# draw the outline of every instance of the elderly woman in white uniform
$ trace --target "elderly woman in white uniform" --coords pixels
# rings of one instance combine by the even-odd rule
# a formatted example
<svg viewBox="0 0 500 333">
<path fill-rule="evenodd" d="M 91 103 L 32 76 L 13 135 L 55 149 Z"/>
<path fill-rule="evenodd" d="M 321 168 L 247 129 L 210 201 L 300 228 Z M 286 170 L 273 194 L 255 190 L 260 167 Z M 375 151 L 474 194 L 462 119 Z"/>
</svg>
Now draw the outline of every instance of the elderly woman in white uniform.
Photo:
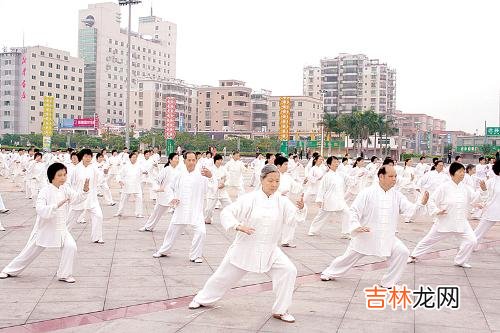
<svg viewBox="0 0 500 333">
<path fill-rule="evenodd" d="M 273 289 L 276 294 L 276 300 L 273 306 L 273 317 L 288 322 L 294 322 L 294 317 L 287 312 L 291 304 L 297 270 L 295 266 L 278 246 L 283 225 L 305 220 L 306 213 L 302 196 L 295 205 L 286 197 L 277 192 L 280 182 L 280 175 L 276 166 L 267 164 L 262 170 L 261 177 L 262 189 L 245 194 L 236 201 L 224 209 L 221 214 L 221 222 L 226 230 L 236 230 L 236 237 L 215 273 L 210 277 L 203 288 L 195 297 L 188 307 L 192 309 L 212 304 L 222 298 L 229 289 L 248 272 L 267 273 L 271 276 L 273 283 Z"/>
<path fill-rule="evenodd" d="M 89 192 L 89 179 L 86 180 L 83 186 L 83 193 L 81 189 L 77 192 L 73 191 L 69 185 L 64 185 L 66 181 L 66 167 L 60 163 L 54 163 L 47 169 L 47 174 L 50 184 L 42 189 L 37 197 L 36 206 L 37 218 L 34 227 L 27 244 L 18 256 L 11 261 L 0 273 L 0 279 L 6 278 L 20 274 L 37 257 L 42 253 L 45 248 L 61 248 L 61 260 L 57 274 L 58 280 L 74 284 L 75 280 L 72 276 L 74 258 L 77 249 L 75 241 L 68 230 L 66 222 L 69 214 L 69 203 L 76 203 L 84 201 L 87 195 L 84 192 Z"/>
</svg>

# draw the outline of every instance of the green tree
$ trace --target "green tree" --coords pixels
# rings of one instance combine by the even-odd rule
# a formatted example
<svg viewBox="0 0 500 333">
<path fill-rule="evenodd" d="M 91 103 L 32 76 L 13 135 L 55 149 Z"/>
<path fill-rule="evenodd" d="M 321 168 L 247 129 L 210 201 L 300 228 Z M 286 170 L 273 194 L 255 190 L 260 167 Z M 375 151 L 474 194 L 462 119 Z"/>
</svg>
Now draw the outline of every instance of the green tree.
<svg viewBox="0 0 500 333">
<path fill-rule="evenodd" d="M 492 155 L 496 152 L 493 145 L 489 144 L 487 144 L 480 146 L 479 149 L 483 155 Z"/>
</svg>

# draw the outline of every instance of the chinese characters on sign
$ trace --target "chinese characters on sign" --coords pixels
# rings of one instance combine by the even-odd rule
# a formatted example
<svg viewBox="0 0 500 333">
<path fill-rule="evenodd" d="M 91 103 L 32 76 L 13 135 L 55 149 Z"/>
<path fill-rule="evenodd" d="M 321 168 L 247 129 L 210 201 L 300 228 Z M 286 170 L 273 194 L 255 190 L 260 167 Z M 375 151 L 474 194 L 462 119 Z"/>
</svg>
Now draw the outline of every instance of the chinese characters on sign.
<svg viewBox="0 0 500 333">
<path fill-rule="evenodd" d="M 26 54 L 23 53 L 22 55 L 21 62 L 21 81 L 20 85 L 22 89 L 21 88 L 21 92 L 20 97 L 21 101 L 26 100 L 26 73 L 27 59 Z"/>
<path fill-rule="evenodd" d="M 54 96 L 44 96 L 43 107 L 42 131 L 43 139 L 43 151 L 50 151 L 51 142 L 51 138 L 53 134 L 54 122 Z"/>
<path fill-rule="evenodd" d="M 364 289 L 367 310 L 385 310 L 389 305 L 392 310 L 400 309 L 407 310 L 411 304 L 412 309 L 420 308 L 429 309 L 439 309 L 446 308 L 455 310 L 460 308 L 459 300 L 460 296 L 460 290 L 458 286 L 446 285 L 437 286 L 436 290 L 429 286 L 419 286 L 419 290 L 414 290 L 408 289 L 406 285 L 389 289 L 375 285 Z M 412 300 L 411 296 L 415 297 Z"/>
<path fill-rule="evenodd" d="M 486 131 L 486 135 L 489 136 L 500 136 L 500 127 L 487 127 Z"/>
<path fill-rule="evenodd" d="M 174 151 L 174 147 L 175 129 L 176 104 L 176 97 L 167 97 L 166 100 L 165 118 L 164 137 L 166 140 L 166 150 L 168 154 Z"/>
</svg>

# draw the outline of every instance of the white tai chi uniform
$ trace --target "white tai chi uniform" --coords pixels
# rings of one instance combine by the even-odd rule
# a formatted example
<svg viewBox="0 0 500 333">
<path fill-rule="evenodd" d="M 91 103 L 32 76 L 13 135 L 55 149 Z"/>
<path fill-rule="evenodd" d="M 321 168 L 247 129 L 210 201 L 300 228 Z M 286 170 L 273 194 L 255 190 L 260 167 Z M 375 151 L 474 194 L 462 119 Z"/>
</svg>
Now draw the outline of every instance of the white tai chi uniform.
<svg viewBox="0 0 500 333">
<path fill-rule="evenodd" d="M 349 234 L 349 209 L 345 199 L 345 191 L 349 178 L 343 173 L 337 171 L 329 170 L 325 175 L 321 181 L 315 201 L 322 204 L 322 206 L 313 220 L 309 229 L 308 235 L 312 236 L 317 235 L 324 224 L 327 220 L 333 217 L 341 221 L 341 234 Z"/>
<path fill-rule="evenodd" d="M 69 197 L 71 203 L 75 204 L 84 201 L 87 195 L 83 191 L 77 192 L 73 191 L 69 185 L 63 185 L 58 188 L 51 184 L 41 190 L 37 198 L 36 207 L 37 217 L 34 227 L 27 244 L 17 257 L 10 262 L 1 272 L 14 276 L 20 274 L 36 257 L 42 253 L 45 248 L 61 248 L 61 259 L 57 275 L 59 279 L 70 277 L 72 275 L 74 258 L 77 250 L 76 243 L 67 228 L 67 222 L 69 207 L 68 203 L 63 204 L 61 207 L 57 208 L 58 203 Z"/>
<path fill-rule="evenodd" d="M 467 219 L 469 208 L 474 202 L 479 202 L 481 195 L 479 191 L 474 191 L 468 186 L 462 182 L 457 185 L 453 180 L 449 180 L 438 187 L 434 193 L 429 197 L 429 214 L 434 217 L 432 226 L 430 230 L 416 246 L 411 255 L 413 257 L 418 257 L 428 252 L 438 242 L 451 236 L 458 236 L 462 241 L 458 252 L 455 258 L 455 264 L 462 265 L 467 262 L 473 250 L 477 243 L 476 237 Z M 446 214 L 442 215 L 437 215 L 441 210 L 446 210 Z"/>
<path fill-rule="evenodd" d="M 280 184 L 278 190 L 283 196 L 290 197 L 290 194 L 294 195 L 294 196 L 298 194 L 303 191 L 303 186 L 299 183 L 293 179 L 291 175 L 287 173 L 280 173 Z M 281 245 L 289 245 L 293 242 L 295 234 L 296 224 L 294 223 L 288 223 L 283 225 L 282 235 L 281 240 Z"/>
<path fill-rule="evenodd" d="M 134 196 L 135 202 L 135 217 L 142 216 L 143 212 L 143 195 L 142 190 L 141 183 L 143 172 L 146 172 L 142 164 L 138 160 L 134 164 L 128 163 L 122 166 L 120 174 L 120 179 L 124 184 L 121 193 L 120 201 L 118 207 L 117 216 L 122 214 L 127 200 L 131 195 Z"/>
<path fill-rule="evenodd" d="M 87 198 L 84 202 L 72 204 L 68 219 L 68 229 L 72 229 L 73 225 L 85 210 L 90 214 L 92 226 L 91 235 L 91 242 L 103 242 L 103 236 L 102 226 L 103 222 L 103 214 L 97 195 L 97 187 L 101 180 L 101 176 L 95 164 L 90 164 L 84 167 L 83 162 L 79 162 L 74 168 L 71 173 L 70 185 L 75 191 L 83 187 L 86 179 L 89 179 L 89 190 Z"/>
<path fill-rule="evenodd" d="M 209 186 L 215 186 L 214 180 L 201 175 L 201 172 L 193 170 L 192 172 L 187 171 L 181 171 L 170 184 L 174 194 L 174 198 L 178 199 L 179 203 L 175 209 L 162 245 L 156 254 L 162 255 L 167 254 L 172 248 L 177 238 L 184 230 L 187 225 L 191 225 L 194 231 L 193 239 L 189 256 L 189 259 L 193 261 L 198 258 L 202 257 L 204 241 L 206 236 L 206 232 L 204 214 L 204 203 L 207 191 Z"/>
<path fill-rule="evenodd" d="M 421 196 L 425 191 L 429 192 L 429 195 L 432 195 L 435 190 L 442 184 L 451 179 L 450 178 L 449 174 L 444 171 L 439 172 L 435 170 L 433 170 L 425 173 L 423 177 L 419 180 L 417 184 L 417 188 L 420 189 Z"/>
<path fill-rule="evenodd" d="M 352 238 L 345 253 L 334 259 L 330 266 L 323 271 L 322 275 L 331 278 L 336 278 L 345 274 L 362 257 L 368 255 L 386 257 L 389 264 L 388 272 L 382 278 L 381 285 L 385 287 L 393 287 L 400 279 L 407 264 L 407 260 L 410 252 L 403 242 L 395 236 L 396 227 L 400 214 L 411 216 L 424 209 L 423 205 L 410 203 L 403 194 L 393 188 L 385 192 L 379 184 L 375 184 L 361 191 L 351 205 L 350 212 L 349 229 Z M 354 232 L 357 227 L 365 226 L 369 228 L 370 232 Z"/>
<path fill-rule="evenodd" d="M 304 200 L 314 200 L 317 194 L 320 184 L 322 177 L 325 175 L 326 171 L 325 167 L 322 165 L 316 165 L 312 166 L 308 172 L 307 181 L 305 188 Z"/>
<path fill-rule="evenodd" d="M 195 296 L 194 301 L 202 305 L 208 305 L 217 301 L 248 272 L 261 273 L 267 273 L 271 276 L 276 297 L 272 310 L 274 314 L 285 314 L 291 305 L 297 271 L 296 267 L 277 245 L 281 237 L 282 226 L 287 223 L 304 222 L 306 214 L 306 207 L 300 210 L 286 197 L 277 192 L 268 197 L 261 189 L 246 194 L 224 209 L 221 214 L 221 223 L 226 230 L 234 229 L 239 224 L 255 228 L 255 232 L 250 236 L 242 232 L 237 232 L 235 239 L 215 273 L 210 277 L 200 292 Z"/>
<path fill-rule="evenodd" d="M 47 184 L 46 167 L 45 163 L 35 161 L 31 168 L 28 172 L 31 179 L 30 183 L 31 189 L 31 196 L 33 200 L 33 207 L 37 206 L 36 203 L 37 196 L 40 190 Z"/>
<path fill-rule="evenodd" d="M 225 185 L 228 192 L 230 196 L 234 199 L 245 193 L 243 179 L 243 173 L 246 169 L 243 162 L 240 160 L 235 161 L 232 157 L 225 165 L 228 175 Z"/>
<path fill-rule="evenodd" d="M 500 222 L 500 175 L 496 175 L 486 181 L 487 193 L 487 197 L 485 207 L 483 210 L 481 219 L 479 224 L 474 231 L 477 238 L 478 243 L 488 231 L 495 223 Z"/>
<path fill-rule="evenodd" d="M 172 188 L 171 187 L 171 183 L 175 177 L 178 173 L 178 169 L 168 165 L 161 170 L 159 174 L 156 178 L 153 188 L 157 194 L 157 198 L 155 206 L 151 215 L 148 219 L 144 226 L 144 230 L 152 231 L 168 208 L 170 203 L 174 197 Z"/>
<path fill-rule="evenodd" d="M 223 166 L 217 167 L 214 165 L 211 169 L 216 186 L 210 187 L 207 193 L 207 197 L 205 211 L 205 220 L 211 220 L 214 211 L 216 206 L 217 202 L 220 201 L 223 208 L 227 206 L 232 202 L 227 191 L 225 187 L 225 183 L 227 182 L 228 176 L 227 169 Z"/>
<path fill-rule="evenodd" d="M 108 183 L 108 177 L 110 166 L 108 162 L 103 160 L 100 164 L 96 162 L 97 168 L 100 173 L 100 182 L 98 185 L 98 189 L 102 194 L 105 200 L 108 205 L 113 205 L 115 204 L 113 200 L 112 196 Z"/>
</svg>

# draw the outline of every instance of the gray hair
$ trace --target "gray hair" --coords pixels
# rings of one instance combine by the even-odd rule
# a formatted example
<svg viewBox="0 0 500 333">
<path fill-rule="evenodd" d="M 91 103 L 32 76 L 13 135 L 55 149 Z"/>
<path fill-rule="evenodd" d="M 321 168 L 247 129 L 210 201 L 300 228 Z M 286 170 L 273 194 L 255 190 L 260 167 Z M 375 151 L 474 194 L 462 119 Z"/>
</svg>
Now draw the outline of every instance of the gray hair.
<svg viewBox="0 0 500 333">
<path fill-rule="evenodd" d="M 279 173 L 279 171 L 277 167 L 275 165 L 271 164 L 266 164 L 261 171 L 260 178 L 261 180 L 265 178 L 268 174 L 275 172 Z"/>
</svg>

